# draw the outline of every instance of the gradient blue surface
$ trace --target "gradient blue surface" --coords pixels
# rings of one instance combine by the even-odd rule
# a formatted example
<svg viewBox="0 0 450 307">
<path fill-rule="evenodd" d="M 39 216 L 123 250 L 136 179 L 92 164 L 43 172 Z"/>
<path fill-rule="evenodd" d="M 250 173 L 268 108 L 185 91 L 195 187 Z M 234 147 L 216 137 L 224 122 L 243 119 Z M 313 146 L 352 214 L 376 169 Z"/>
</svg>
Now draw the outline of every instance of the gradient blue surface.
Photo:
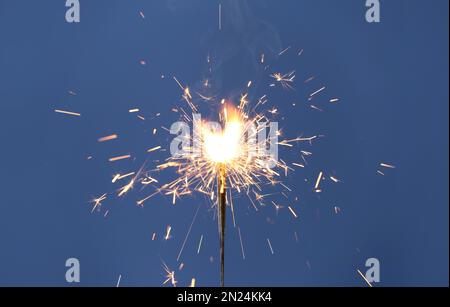
<svg viewBox="0 0 450 307">
<path fill-rule="evenodd" d="M 218 1 L 185 0 L 171 1 L 81 1 L 81 24 L 65 23 L 65 1 L 0 0 L 0 192 L 0 285 L 65 286 L 66 258 L 77 257 L 81 263 L 81 286 L 114 286 L 120 274 L 123 286 L 160 286 L 164 280 L 163 261 L 171 268 L 178 268 L 176 257 L 198 205 L 202 206 L 181 259 L 186 267 L 176 275 L 180 285 L 188 285 L 194 276 L 199 286 L 218 285 L 218 240 L 216 223 L 203 197 L 186 198 L 173 207 L 170 198 L 156 197 L 143 208 L 136 207 L 135 201 L 145 194 L 137 191 L 120 200 L 109 198 L 105 205 L 110 215 L 91 214 L 89 199 L 114 190 L 110 183 L 111 176 L 119 170 L 136 170 L 146 159 L 145 150 L 169 139 L 151 137 L 152 128 L 171 125 L 176 117 L 169 110 L 180 101 L 180 90 L 172 79 L 173 74 L 188 84 L 196 84 L 204 78 L 206 56 L 210 51 L 218 60 L 217 77 L 220 95 L 235 95 L 242 81 L 260 78 L 260 72 L 251 65 L 252 57 L 264 49 L 269 54 L 288 46 L 305 49 L 302 57 L 288 55 L 273 65 L 283 70 L 296 69 L 299 80 L 297 92 L 275 96 L 282 112 L 289 116 L 281 122 L 286 134 L 319 133 L 328 136 L 313 146 L 314 156 L 310 168 L 293 176 L 288 182 L 302 196 L 297 208 L 300 218 L 294 221 L 286 209 L 278 214 L 270 206 L 256 213 L 245 198 L 238 199 L 237 216 L 244 242 L 246 259 L 242 259 L 238 233 L 229 225 L 227 237 L 226 283 L 235 286 L 365 286 L 355 270 L 362 269 L 367 258 L 375 257 L 381 260 L 381 286 L 448 286 L 449 271 L 448 124 L 448 0 L 412 0 L 382 1 L 382 23 L 370 25 L 364 21 L 365 8 L 363 0 L 248 1 L 249 10 L 245 12 L 240 4 L 224 1 L 224 30 L 217 33 Z M 326 112 L 315 112 L 304 104 L 294 110 L 290 105 L 323 84 L 327 86 L 327 95 L 342 98 L 337 105 L 327 106 Z M 343 179 L 343 184 L 330 185 L 319 198 L 304 179 L 314 180 L 322 169 Z M 106 161 L 111 155 L 134 153 L 136 160 L 111 165 Z M 398 167 L 383 177 L 376 173 L 380 162 L 393 163 Z M 121 140 L 99 145 L 96 138 L 118 132 Z M 144 123 L 127 113 L 132 107 L 139 107 L 148 119 Z M 81 118 L 62 116 L 53 112 L 57 108 L 82 112 Z M 312 74 L 321 79 L 306 89 L 301 80 Z M 173 238 L 167 242 L 161 239 L 167 225 L 173 225 Z M 204 238 L 201 254 L 197 255 L 197 246 L 201 234 Z M 271 239 L 276 254 L 270 255 L 266 238 Z M 340 215 L 333 214 L 334 205 L 343 208 Z M 295 242 L 293 232 L 298 231 L 301 240 Z M 158 234 L 157 241 L 150 240 L 154 232 Z M 145 14 L 145 20 L 138 15 L 141 9 Z M 160 181 L 169 180 L 161 174 Z"/>
</svg>

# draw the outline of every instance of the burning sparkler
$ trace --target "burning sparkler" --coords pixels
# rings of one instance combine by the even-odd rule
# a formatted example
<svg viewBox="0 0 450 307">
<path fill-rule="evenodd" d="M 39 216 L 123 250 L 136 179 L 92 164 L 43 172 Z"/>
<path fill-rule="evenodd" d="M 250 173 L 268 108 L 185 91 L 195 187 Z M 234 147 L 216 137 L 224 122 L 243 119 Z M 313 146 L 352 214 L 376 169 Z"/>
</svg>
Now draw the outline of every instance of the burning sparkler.
<svg viewBox="0 0 450 307">
<path fill-rule="evenodd" d="M 293 143 L 304 142 L 311 144 L 322 136 L 299 137 L 280 140 L 282 134 L 270 119 L 284 112 L 281 104 L 268 107 L 269 95 L 264 95 L 253 102 L 250 93 L 243 93 L 235 105 L 224 98 L 213 95 L 208 90 L 206 95 L 200 89 L 192 90 L 174 77 L 173 78 L 182 91 L 182 99 L 185 105 L 176 107 L 171 110 L 180 115 L 181 123 L 194 128 L 194 134 L 183 133 L 182 130 L 162 128 L 176 135 L 182 150 L 174 154 L 149 171 L 143 167 L 138 171 L 124 174 L 118 173 L 112 179 L 113 185 L 126 178 L 130 181 L 115 192 L 118 197 L 123 197 L 138 186 L 142 188 L 154 187 L 155 191 L 136 202 L 141 207 L 154 196 L 161 194 L 171 197 L 174 206 L 179 198 L 196 193 L 206 195 L 211 201 L 216 212 L 220 244 L 220 285 L 225 286 L 225 238 L 227 206 L 230 207 L 235 227 L 233 201 L 235 194 L 246 195 L 257 212 L 271 194 L 264 194 L 262 186 L 269 185 L 279 187 L 284 190 L 280 194 L 286 197 L 285 191 L 293 191 L 280 179 L 293 170 L 292 166 L 301 169 L 308 167 L 307 158 L 313 154 L 304 150 L 300 151 L 301 163 L 291 161 L 289 164 L 278 158 L 278 146 L 292 149 Z M 286 72 L 274 72 L 268 76 L 271 81 L 270 88 L 292 90 L 297 80 L 306 76 L 297 77 L 294 69 Z M 200 105 L 196 103 L 195 98 L 199 98 L 203 104 L 209 106 L 214 104 L 221 109 L 214 110 L 219 119 L 217 125 L 204 121 L 198 116 Z M 316 193 L 321 193 L 328 177 L 334 184 L 341 181 L 336 176 L 329 176 L 326 171 L 320 171 L 312 190 Z M 165 170 L 175 170 L 176 178 L 167 183 L 160 184 L 155 174 Z M 299 219 L 301 215 L 292 203 L 282 205 L 272 201 L 277 212 L 284 208 L 295 219 Z M 326 94 L 326 86 L 321 86 L 313 91 L 306 97 L 308 102 L 317 101 Z M 175 287 L 178 282 L 175 277 L 175 272 L 163 263 L 166 278 L 163 284 L 170 284 Z M 127 154 L 112 156 L 107 160 L 112 165 L 135 159 L 135 155 Z M 100 210 L 104 201 L 115 193 L 108 192 L 92 200 L 93 211 Z M 155 118 L 141 113 L 141 109 L 134 107 L 129 109 L 128 113 L 143 121 Z M 147 153 L 154 156 L 166 149 L 154 143 Z M 159 237 L 166 241 L 172 238 L 172 226 L 169 225 Z M 96 139 L 99 143 L 108 142 L 119 138 L 116 133 Z M 269 54 L 262 53 L 259 61 L 268 69 L 270 64 Z M 198 208 L 177 258 L 179 260 L 197 215 Z M 80 117 L 81 113 L 57 109 L 53 112 L 71 116 Z M 256 89 L 257 85 L 256 80 L 242 85 L 245 91 Z M 242 258 L 246 259 L 240 227 L 238 229 Z M 315 83 L 316 77 L 311 76 L 303 81 L 304 86 Z M 203 83 L 204 88 L 210 90 L 214 80 L 206 79 Z M 279 57 L 287 55 L 293 47 L 288 47 L 277 53 Z M 222 5 L 219 5 L 219 29 L 222 30 Z M 395 165 L 380 163 L 382 169 L 395 169 Z M 275 253 L 271 240 L 266 238 L 271 255 Z M 337 103 L 340 99 L 327 97 L 327 103 Z M 323 111 L 321 104 L 311 105 L 314 110 Z M 202 246 L 203 238 L 202 234 L 197 251 L 198 255 Z M 160 134 L 157 128 L 152 127 L 152 135 Z M 207 62 L 210 66 L 213 59 L 208 54 Z M 336 214 L 341 212 L 340 207 L 333 207 Z M 192 278 L 191 286 L 196 286 L 196 279 Z M 139 60 L 142 66 L 148 65 L 146 61 Z M 156 241 L 156 233 L 152 233 L 152 241 Z M 296 55 L 300 56 L 304 53 L 302 48 Z M 296 242 L 299 241 L 297 232 L 294 232 Z M 141 18 L 145 18 L 143 11 L 139 11 Z M 122 279 L 119 275 L 118 286 Z M 161 75 L 161 79 L 165 79 L 166 75 Z M 379 169 L 378 174 L 384 175 Z M 154 117 L 160 117 L 160 112 Z M 267 137 L 267 127 L 270 131 Z M 72 96 L 77 93 L 69 92 Z"/>
<path fill-rule="evenodd" d="M 202 101 L 212 102 L 217 101 L 220 108 L 218 112 L 218 122 L 207 122 L 198 114 L 199 106 L 195 103 L 190 89 L 174 77 L 174 79 L 182 91 L 182 97 L 191 112 L 187 112 L 183 106 L 173 110 L 181 116 L 181 126 L 194 126 L 194 133 L 181 133 L 175 124 L 168 131 L 179 136 L 175 139 L 183 146 L 173 146 L 180 151 L 171 152 L 171 156 L 153 170 L 144 170 L 144 166 L 137 172 L 114 176 L 113 183 L 132 175 L 130 182 L 118 190 L 117 197 L 123 197 L 139 183 L 142 187 L 153 186 L 157 190 L 136 203 L 141 206 L 152 197 L 159 194 L 171 196 L 174 206 L 180 197 L 200 193 L 209 197 L 216 208 L 220 246 L 220 285 L 225 286 L 225 237 L 227 206 L 231 207 L 234 224 L 233 193 L 247 195 L 255 209 L 258 210 L 257 204 L 263 207 L 266 196 L 262 192 L 264 185 L 279 186 L 288 191 L 292 190 L 280 180 L 281 175 L 287 176 L 289 171 L 293 170 L 287 163 L 278 158 L 278 145 L 292 149 L 293 143 L 302 142 L 312 143 L 320 136 L 302 137 L 279 140 L 283 134 L 278 129 L 278 125 L 268 119 L 278 114 L 278 108 L 265 106 L 268 101 L 267 95 L 262 96 L 253 106 L 247 92 L 243 93 L 237 106 L 224 99 L 199 95 Z M 152 172 L 162 172 L 167 169 L 174 169 L 177 175 L 175 179 L 160 186 L 154 186 L 159 183 Z M 295 78 L 294 72 L 285 75 L 275 74 L 271 76 L 285 88 L 290 89 Z M 174 272 L 164 266 L 167 273 L 165 284 L 170 283 L 175 286 Z M 109 162 L 131 159 L 131 154 L 109 158 Z M 314 190 L 320 192 L 320 183 L 324 175 L 321 171 Z M 116 134 L 98 139 L 102 142 L 117 139 Z M 287 206 L 292 216 L 296 219 L 299 217 L 293 206 Z M 166 240 L 170 239 L 172 227 L 168 225 L 164 238 Z M 105 198 L 98 198 L 93 205 L 97 209 Z M 179 259 L 192 227 L 192 223 L 177 259 Z M 156 146 L 146 151 L 152 153 L 160 150 L 162 146 Z M 239 233 L 243 258 L 245 257 L 240 228 Z M 301 151 L 302 157 L 310 155 L 309 151 Z M 272 255 L 274 252 L 271 242 L 267 239 Z M 140 112 L 138 108 L 129 110 L 130 113 Z M 292 165 L 303 168 L 304 164 L 292 163 Z M 274 203 L 277 209 L 284 207 Z M 248 82 L 247 89 L 252 85 Z"/>
<path fill-rule="evenodd" d="M 220 123 L 212 123 L 204 121 L 194 114 L 191 118 L 183 108 L 178 109 L 185 124 L 191 123 L 194 127 L 194 134 L 183 134 L 178 137 L 178 141 L 185 146 L 180 152 L 176 152 L 162 164 L 157 166 L 157 172 L 170 168 L 175 168 L 178 175 L 176 179 L 158 188 L 156 192 L 137 202 L 142 206 L 147 200 L 159 193 L 172 196 L 173 205 L 179 197 L 197 192 L 207 195 L 216 206 L 217 212 L 220 247 L 220 282 L 224 286 L 226 209 L 233 192 L 244 193 L 252 200 L 252 195 L 260 195 L 257 191 L 262 190 L 262 185 L 267 184 L 275 185 L 280 184 L 289 190 L 278 178 L 282 173 L 286 175 L 291 168 L 283 161 L 278 160 L 278 145 L 292 147 L 292 143 L 304 141 L 312 142 L 317 136 L 305 138 L 301 137 L 279 141 L 280 132 L 276 123 L 271 123 L 265 113 L 258 113 L 256 108 L 266 103 L 266 98 L 262 98 L 254 108 L 250 108 L 248 94 L 243 94 L 237 107 L 223 100 L 220 106 L 224 108 L 219 112 Z M 184 87 L 175 77 L 174 79 L 183 91 L 182 97 L 190 108 L 193 113 L 198 111 L 188 87 Z M 256 197 L 257 202 L 261 203 L 265 197 Z M 266 110 L 268 114 L 275 115 L 274 110 Z M 298 217 L 294 210 L 289 208 L 294 217 Z M 266 129 L 270 128 L 268 137 L 266 137 Z M 294 77 L 292 73 L 289 77 L 292 82 Z M 283 79 L 279 82 L 290 82 Z M 275 169 L 282 169 L 281 173 Z"/>
</svg>

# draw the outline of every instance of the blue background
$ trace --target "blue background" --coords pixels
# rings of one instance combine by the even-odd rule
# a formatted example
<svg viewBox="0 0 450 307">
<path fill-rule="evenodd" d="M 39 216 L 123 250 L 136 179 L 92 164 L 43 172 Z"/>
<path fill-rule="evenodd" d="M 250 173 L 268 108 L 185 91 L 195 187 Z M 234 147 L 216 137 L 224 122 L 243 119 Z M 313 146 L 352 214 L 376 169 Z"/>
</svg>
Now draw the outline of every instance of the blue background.
<svg viewBox="0 0 450 307">
<path fill-rule="evenodd" d="M 320 133 L 327 136 L 310 147 L 305 144 L 282 156 L 298 162 L 300 149 L 314 151 L 308 168 L 293 175 L 288 182 L 301 197 L 295 205 L 300 218 L 295 221 L 285 208 L 277 215 L 272 205 L 255 212 L 244 197 L 236 199 L 236 213 L 244 243 L 246 260 L 242 258 L 237 230 L 229 223 L 227 241 L 226 284 L 236 286 L 366 286 L 355 270 L 363 269 L 367 258 L 375 257 L 381 260 L 381 286 L 448 286 L 449 267 L 448 230 L 448 0 L 412 0 L 382 1 L 382 23 L 366 24 L 364 0 L 223 1 L 223 31 L 218 33 L 218 1 L 185 0 L 171 1 L 81 1 L 81 24 L 70 24 L 65 21 L 65 1 L 34 1 L 0 0 L 0 285 L 50 285 L 65 286 L 66 258 L 76 257 L 81 261 L 81 286 L 114 286 L 120 274 L 123 286 L 160 286 L 165 279 L 162 261 L 175 270 L 179 285 L 188 285 L 194 276 L 199 286 L 218 285 L 217 225 L 207 202 L 200 196 L 183 199 L 172 207 L 170 198 L 159 196 L 149 201 L 144 208 L 136 207 L 135 201 L 151 192 L 137 189 L 122 199 L 108 197 L 100 213 L 91 214 L 90 199 L 115 189 L 110 182 L 112 174 L 138 169 L 146 159 L 145 150 L 160 144 L 167 146 L 170 137 L 162 132 L 157 138 L 151 135 L 152 128 L 169 125 L 177 118 L 169 109 L 181 103 L 179 90 L 172 75 L 195 88 L 207 74 L 206 56 L 209 52 L 214 60 L 212 77 L 216 94 L 234 99 L 248 80 L 257 80 L 252 100 L 271 90 L 271 101 L 279 106 L 282 127 L 287 135 Z M 296 92 L 268 89 L 268 73 L 273 70 L 297 70 Z M 341 178 L 343 182 L 337 185 L 326 181 L 323 194 L 312 193 L 312 186 L 320 169 Z M 326 109 L 321 113 L 308 107 L 306 97 L 325 83 L 328 89 L 316 103 Z M 200 204 L 199 213 L 181 258 L 185 266 L 180 273 L 176 257 L 195 212 Z M 107 158 L 131 152 L 136 159 L 110 164 Z M 381 161 L 398 166 L 383 177 L 376 173 Z M 271 67 L 265 72 L 256 63 L 262 50 L 266 53 Z M 54 113 L 56 108 L 81 112 L 83 117 L 70 117 Z M 96 139 L 112 133 L 119 134 L 120 140 L 99 144 Z M 137 106 L 147 121 L 141 121 L 127 112 Z M 161 240 L 167 225 L 172 225 L 172 240 Z M 277 61 L 276 53 L 291 45 L 291 51 Z M 276 254 L 269 253 L 266 238 L 271 240 Z M 202 250 L 197 256 L 198 240 L 204 234 Z M 302 83 L 310 75 L 318 76 L 312 83 Z M 336 97 L 342 100 L 331 106 L 327 99 Z M 162 183 L 170 176 L 162 173 L 158 178 Z M 305 53 L 299 57 L 295 54 L 302 47 Z M 294 230 L 300 235 L 298 244 L 294 238 Z M 343 208 L 336 216 L 333 206 Z M 164 157 L 164 151 L 150 158 Z M 145 20 L 138 15 L 141 9 L 145 14 Z"/>
</svg>

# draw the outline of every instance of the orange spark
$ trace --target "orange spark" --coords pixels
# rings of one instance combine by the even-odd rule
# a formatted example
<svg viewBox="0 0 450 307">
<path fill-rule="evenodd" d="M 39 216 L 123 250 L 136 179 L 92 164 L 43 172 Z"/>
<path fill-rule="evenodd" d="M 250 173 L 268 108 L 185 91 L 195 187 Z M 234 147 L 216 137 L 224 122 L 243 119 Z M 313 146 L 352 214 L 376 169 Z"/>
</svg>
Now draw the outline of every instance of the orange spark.
<svg viewBox="0 0 450 307">
<path fill-rule="evenodd" d="M 112 135 L 111 135 L 99 138 L 98 141 L 99 142 L 105 142 L 117 139 L 118 137 L 118 135 L 114 134 Z"/>
<path fill-rule="evenodd" d="M 131 158 L 131 155 L 125 155 L 121 156 L 115 157 L 109 159 L 109 162 L 114 162 L 122 160 Z"/>
</svg>

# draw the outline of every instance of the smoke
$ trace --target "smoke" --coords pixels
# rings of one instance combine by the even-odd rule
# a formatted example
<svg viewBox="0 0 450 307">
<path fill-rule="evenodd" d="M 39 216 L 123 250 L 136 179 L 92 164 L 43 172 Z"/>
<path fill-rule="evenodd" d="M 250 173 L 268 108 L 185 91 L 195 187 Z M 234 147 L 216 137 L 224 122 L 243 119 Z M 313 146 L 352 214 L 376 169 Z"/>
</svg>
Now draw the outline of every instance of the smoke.
<svg viewBox="0 0 450 307">
<path fill-rule="evenodd" d="M 242 0 L 221 0 L 222 31 L 218 29 L 218 24 L 214 24 L 201 40 L 201 46 L 208 51 L 211 58 L 211 65 L 205 66 L 205 75 L 210 81 L 211 86 L 209 90 L 211 94 L 235 100 L 239 97 L 248 81 L 252 80 L 255 87 L 259 84 L 265 72 L 265 66 L 260 62 L 262 53 L 268 63 L 278 55 L 282 47 L 278 32 L 272 25 L 256 16 L 255 12 L 259 9 L 263 9 L 265 1 L 261 0 L 256 1 Z M 169 0 L 168 5 L 171 10 L 188 9 L 187 1 L 192 8 L 193 0 L 189 1 L 183 0 Z M 199 83 L 197 87 L 204 86 Z"/>
<path fill-rule="evenodd" d="M 214 33 L 210 36 L 206 43 L 212 46 L 211 55 L 213 60 L 212 73 L 213 83 L 220 87 L 225 93 L 236 95 L 235 91 L 237 91 L 251 79 L 257 85 L 264 74 L 264 66 L 261 62 L 261 55 L 264 54 L 266 60 L 270 61 L 281 49 L 281 44 L 279 36 L 275 28 L 268 23 L 256 17 L 253 12 L 252 8 L 247 0 L 229 0 L 222 3 L 222 31 Z"/>
</svg>

